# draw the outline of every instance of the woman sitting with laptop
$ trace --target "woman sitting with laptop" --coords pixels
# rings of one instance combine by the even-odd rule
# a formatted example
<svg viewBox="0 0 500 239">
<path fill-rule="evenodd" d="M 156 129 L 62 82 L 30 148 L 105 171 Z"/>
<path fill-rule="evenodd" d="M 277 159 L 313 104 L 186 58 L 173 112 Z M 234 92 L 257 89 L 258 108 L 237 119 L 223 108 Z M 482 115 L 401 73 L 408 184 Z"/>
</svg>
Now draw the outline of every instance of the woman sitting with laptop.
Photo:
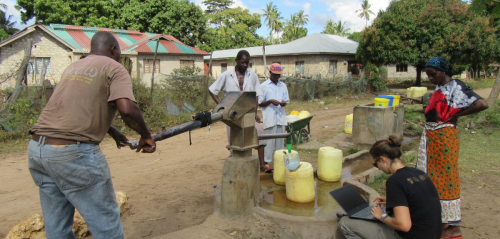
<svg viewBox="0 0 500 239">
<path fill-rule="evenodd" d="M 406 238 L 439 239 L 442 231 L 441 222 L 441 207 L 437 191 L 433 183 L 427 174 L 417 169 L 406 167 L 403 163 L 400 158 L 402 156 L 400 139 L 396 136 L 390 136 L 388 140 L 380 140 L 375 143 L 370 150 L 371 157 L 375 160 L 374 165 L 385 173 L 392 175 L 386 180 L 386 196 L 378 197 L 374 200 L 377 206 L 372 209 L 371 214 L 380 221 L 378 222 L 342 217 L 339 223 L 339 228 L 346 238 L 351 239 L 367 238 L 371 239 L 380 238 Z M 380 205 L 384 205 L 386 209 L 384 212 Z"/>
</svg>

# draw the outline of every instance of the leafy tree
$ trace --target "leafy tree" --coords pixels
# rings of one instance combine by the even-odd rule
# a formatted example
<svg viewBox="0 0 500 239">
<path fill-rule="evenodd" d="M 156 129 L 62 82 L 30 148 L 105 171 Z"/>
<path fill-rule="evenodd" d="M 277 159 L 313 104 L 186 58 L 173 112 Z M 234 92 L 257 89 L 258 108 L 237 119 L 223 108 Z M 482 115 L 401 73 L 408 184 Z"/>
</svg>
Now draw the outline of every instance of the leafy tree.
<svg viewBox="0 0 500 239">
<path fill-rule="evenodd" d="M 234 3 L 233 2 L 232 0 L 204 0 L 202 3 L 207 6 L 207 9 L 205 11 L 206 13 L 211 14 L 218 13 L 223 11 L 229 8 L 230 5 Z"/>
<path fill-rule="evenodd" d="M 292 41 L 306 36 L 308 31 L 308 29 L 304 27 L 303 27 L 308 21 L 308 14 L 304 14 L 304 10 L 300 10 L 298 13 L 292 14 L 291 13 L 290 19 L 285 24 L 282 37 L 286 43 L 287 42 Z"/>
<path fill-rule="evenodd" d="M 13 34 L 18 31 L 18 29 L 14 27 L 16 23 L 15 21 L 13 22 L 11 21 L 12 17 L 12 15 L 8 15 L 2 10 L 0 10 L 0 41 L 4 40 Z M 7 6 L 4 4 L 0 4 L 0 8 L 2 8 L 7 11 Z"/>
<path fill-rule="evenodd" d="M 497 43 L 499 38 L 500 30 L 499 32 L 500 27 L 498 27 L 498 19 L 500 19 L 500 4 L 495 0 L 473 0 L 471 6 L 470 10 L 478 14 L 484 14 L 489 18 L 490 22 L 489 27 L 496 27 L 496 33 Z M 487 101 L 489 105 L 495 105 L 496 102 L 500 93 L 500 68 L 497 74 L 496 79 Z M 497 57 L 495 60 L 498 62 L 500 59 Z"/>
<path fill-rule="evenodd" d="M 35 1 L 31 0 L 18 0 L 16 7 L 21 13 L 21 20 L 25 23 L 30 19 L 35 18 L 35 21 L 44 24 L 57 23 L 66 24 L 105 27 L 111 27 L 115 26 L 115 20 L 119 10 L 114 7 L 113 1 L 99 0 L 80 1 L 78 0 L 39 0 Z"/>
<path fill-rule="evenodd" d="M 365 28 L 362 34 L 363 38 L 358 47 L 356 56 L 358 60 L 364 63 L 370 62 L 377 65 L 392 64 L 407 64 L 415 66 L 417 71 L 416 84 L 421 85 L 421 73 L 427 61 L 434 56 L 441 56 L 447 59 L 454 65 L 461 65 L 474 64 L 474 61 L 489 62 L 496 53 L 494 32 L 484 26 L 485 21 L 476 15 L 468 13 L 468 5 L 458 0 L 400 0 L 391 2 L 387 10 L 379 13 L 372 26 Z M 480 28 L 475 30 L 471 28 Z"/>
<path fill-rule="evenodd" d="M 273 42 L 273 33 L 277 34 L 282 31 L 283 27 L 283 21 L 282 23 L 283 18 L 278 10 L 276 5 L 273 4 L 273 2 L 269 2 L 266 6 L 266 9 L 263 9 L 264 13 L 263 15 L 265 18 L 266 25 L 267 25 L 270 31 L 270 40 L 272 44 Z"/>
<path fill-rule="evenodd" d="M 5 30 L 1 29 L 0 30 L 0 41 L 2 41 L 6 39 L 11 36 L 11 35 L 6 32 Z"/>
<path fill-rule="evenodd" d="M 206 30 L 207 24 L 206 17 L 200 7 L 188 0 L 121 0 L 118 4 L 124 4 L 120 10 L 121 14 L 117 20 L 117 27 L 124 29 L 135 30 L 143 32 L 162 33 L 172 35 L 187 45 L 194 46 L 200 43 L 203 36 Z"/>
<path fill-rule="evenodd" d="M 348 35 L 347 31 L 351 29 L 350 28 L 346 28 L 345 25 L 345 21 L 343 24 L 341 20 L 340 19 L 338 23 L 334 23 L 332 20 L 328 20 L 326 25 L 325 28 L 322 33 L 327 34 L 332 34 L 337 35 L 344 36 Z"/>
<path fill-rule="evenodd" d="M 361 42 L 362 38 L 361 32 L 352 32 L 354 33 L 350 33 L 348 36 L 348 39 L 358 42 L 358 43 Z"/>
<path fill-rule="evenodd" d="M 368 0 L 363 0 L 363 1 L 361 5 L 361 9 L 357 10 L 356 11 L 357 14 L 359 11 L 358 17 L 366 19 L 365 20 L 365 29 L 367 26 L 367 21 L 370 20 L 370 14 L 374 15 L 374 13 L 370 10 L 371 6 L 371 4 L 369 4 Z"/>
<path fill-rule="evenodd" d="M 203 38 L 203 43 L 197 46 L 206 51 L 227 49 L 247 47 L 260 45 L 262 43 L 262 39 L 256 33 L 257 29 L 261 27 L 260 15 L 255 13 L 250 15 L 249 9 L 233 8 L 235 9 L 230 8 L 218 13 L 209 16 L 211 22 L 221 22 L 219 26 L 212 28 L 208 28 Z"/>
</svg>

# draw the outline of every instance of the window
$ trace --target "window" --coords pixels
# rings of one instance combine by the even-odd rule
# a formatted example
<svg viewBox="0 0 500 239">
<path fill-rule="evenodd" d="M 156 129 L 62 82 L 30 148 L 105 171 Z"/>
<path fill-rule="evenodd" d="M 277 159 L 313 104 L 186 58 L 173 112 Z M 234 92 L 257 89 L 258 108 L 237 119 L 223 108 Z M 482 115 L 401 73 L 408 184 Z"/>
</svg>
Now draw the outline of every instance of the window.
<svg viewBox="0 0 500 239">
<path fill-rule="evenodd" d="M 407 68 L 407 64 L 397 64 L 396 67 L 396 72 L 408 72 Z"/>
<path fill-rule="evenodd" d="M 193 68 L 194 66 L 194 60 L 180 60 L 180 67 L 182 68 L 186 67 L 190 67 Z"/>
<path fill-rule="evenodd" d="M 39 75 L 50 74 L 51 67 L 50 66 L 50 58 L 46 57 L 47 58 L 41 57 L 34 57 L 36 58 L 31 58 L 29 61 L 28 70 L 28 74 L 34 74 Z"/>
<path fill-rule="evenodd" d="M 254 63 L 249 63 L 248 68 L 252 68 L 253 64 Z"/>
<path fill-rule="evenodd" d="M 359 75 L 359 69 L 358 65 L 356 61 L 348 61 L 348 72 L 351 72 L 353 76 L 354 75 Z"/>
<path fill-rule="evenodd" d="M 221 63 L 221 73 L 225 72 L 226 70 L 227 72 L 227 63 Z"/>
<path fill-rule="evenodd" d="M 153 65 L 153 59 L 144 59 L 144 73 L 152 73 Z M 160 61 L 161 60 L 157 59 L 155 61 L 155 73 L 160 73 Z"/>
<path fill-rule="evenodd" d="M 329 70 L 329 74 L 333 75 L 334 76 L 336 75 L 337 71 L 337 60 L 330 60 Z"/>
<path fill-rule="evenodd" d="M 281 65 L 281 62 L 277 61 L 273 61 L 273 63 L 277 63 Z"/>
<path fill-rule="evenodd" d="M 301 75 L 304 75 L 304 61 L 296 61 L 295 64 L 295 72 Z"/>
</svg>

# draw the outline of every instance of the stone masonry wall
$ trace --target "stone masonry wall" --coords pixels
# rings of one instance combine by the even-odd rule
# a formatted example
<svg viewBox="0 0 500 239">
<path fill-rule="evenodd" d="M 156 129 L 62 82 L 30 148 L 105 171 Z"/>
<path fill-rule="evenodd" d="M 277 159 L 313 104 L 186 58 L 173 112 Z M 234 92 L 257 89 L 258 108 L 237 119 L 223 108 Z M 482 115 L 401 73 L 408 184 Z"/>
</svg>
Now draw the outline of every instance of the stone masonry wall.
<svg viewBox="0 0 500 239">
<path fill-rule="evenodd" d="M 0 83 L 0 88 L 10 88 L 15 86 L 15 73 L 18 69 L 23 57 L 27 39 L 32 39 L 33 43 L 31 57 L 46 57 L 50 58 L 50 73 L 46 75 L 45 79 L 50 81 L 53 84 L 57 83 L 60 79 L 61 75 L 66 67 L 72 62 L 71 55 L 71 50 L 48 34 L 37 28 L 35 31 L 1 48 L 0 49 Z M 28 85 L 40 85 L 40 75 L 36 75 L 28 74 Z"/>
<path fill-rule="evenodd" d="M 204 64 L 203 60 L 203 56 L 197 55 L 157 55 L 155 59 L 160 59 L 160 66 L 154 66 L 156 67 L 160 67 L 160 74 L 155 73 L 155 83 L 160 83 L 164 78 L 161 74 L 170 75 L 174 69 L 180 68 L 180 60 L 193 60 L 195 67 L 201 68 L 201 72 L 198 74 L 203 74 Z M 131 57 L 133 68 L 131 73 L 132 77 L 139 77 L 143 83 L 149 86 L 151 81 L 151 73 L 144 73 L 145 69 L 145 59 L 154 59 L 154 55 L 150 54 L 152 55 L 138 55 L 136 60 Z"/>
<path fill-rule="evenodd" d="M 398 79 L 403 80 L 415 80 L 416 78 L 417 72 L 415 67 L 410 65 L 408 65 L 407 70 L 407 72 L 396 72 L 396 65 L 387 65 L 388 77 L 390 79 L 394 79 L 394 80 Z M 423 79 L 427 79 L 427 74 L 426 76 L 425 72 L 422 72 L 421 77 Z"/>
<path fill-rule="evenodd" d="M 337 60 L 337 72 L 336 76 L 348 75 L 347 66 L 342 63 L 345 61 L 354 61 L 354 55 L 350 56 L 330 55 L 289 55 L 287 56 L 270 56 L 266 57 L 266 61 L 267 67 L 274 62 L 280 62 L 283 68 L 284 73 L 283 76 L 295 76 L 295 66 L 296 62 L 303 61 L 304 63 L 304 73 L 301 77 L 316 77 L 314 76 L 329 77 L 333 76 L 329 72 L 330 60 Z M 268 69 L 264 65 L 262 57 L 251 57 L 250 62 L 252 65 L 251 69 L 256 72 L 259 77 L 263 78 Z M 228 70 L 234 68 L 236 62 L 227 60 L 212 60 L 212 73 L 215 78 L 221 74 L 221 64 L 226 62 Z M 208 61 L 206 61 L 207 65 Z"/>
</svg>

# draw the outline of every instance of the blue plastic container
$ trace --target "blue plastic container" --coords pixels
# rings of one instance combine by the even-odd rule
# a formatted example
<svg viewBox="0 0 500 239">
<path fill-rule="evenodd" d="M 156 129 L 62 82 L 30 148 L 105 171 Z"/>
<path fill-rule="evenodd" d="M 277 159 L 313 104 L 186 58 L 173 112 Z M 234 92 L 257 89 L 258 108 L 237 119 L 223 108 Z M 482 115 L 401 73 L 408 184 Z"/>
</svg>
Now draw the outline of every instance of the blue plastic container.
<svg viewBox="0 0 500 239">
<path fill-rule="evenodd" d="M 379 98 L 384 98 L 389 99 L 389 105 L 387 106 L 393 106 L 393 104 L 394 96 L 384 95 L 378 95 Z"/>
</svg>

